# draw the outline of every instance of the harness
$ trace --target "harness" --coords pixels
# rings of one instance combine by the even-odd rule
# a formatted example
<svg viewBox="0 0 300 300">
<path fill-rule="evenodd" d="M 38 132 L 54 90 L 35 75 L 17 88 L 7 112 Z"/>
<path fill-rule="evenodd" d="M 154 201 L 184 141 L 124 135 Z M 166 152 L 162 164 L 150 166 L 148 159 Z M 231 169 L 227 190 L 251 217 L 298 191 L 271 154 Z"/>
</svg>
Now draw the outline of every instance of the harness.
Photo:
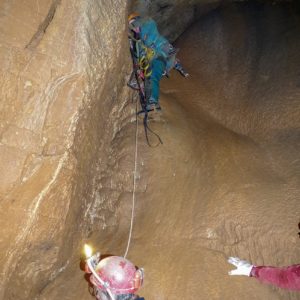
<svg viewBox="0 0 300 300">
<path fill-rule="evenodd" d="M 137 64 L 140 70 L 142 70 L 145 78 L 149 78 L 150 77 L 152 73 L 151 66 L 151 62 L 155 55 L 155 50 L 144 45 L 142 41 L 137 39 L 134 39 L 132 44 L 134 48 L 133 50 L 137 59 Z"/>
<path fill-rule="evenodd" d="M 147 51 L 148 48 L 142 44 L 142 42 L 138 39 L 133 35 L 129 35 L 130 49 L 133 65 L 133 73 L 137 83 L 141 108 L 141 111 L 137 112 L 137 115 L 144 114 L 143 122 L 145 134 L 146 139 L 148 146 L 153 147 L 149 140 L 148 131 L 155 135 L 158 140 L 158 142 L 154 147 L 158 146 L 159 144 L 163 144 L 162 140 L 161 140 L 160 136 L 151 129 L 148 124 L 148 120 L 147 101 L 145 93 L 145 80 L 151 76 L 152 71 L 150 65 L 151 60 L 149 60 L 150 57 L 154 58 L 155 52 L 153 48 L 152 51 Z M 145 49 L 145 52 L 141 53 L 140 49 Z"/>
</svg>

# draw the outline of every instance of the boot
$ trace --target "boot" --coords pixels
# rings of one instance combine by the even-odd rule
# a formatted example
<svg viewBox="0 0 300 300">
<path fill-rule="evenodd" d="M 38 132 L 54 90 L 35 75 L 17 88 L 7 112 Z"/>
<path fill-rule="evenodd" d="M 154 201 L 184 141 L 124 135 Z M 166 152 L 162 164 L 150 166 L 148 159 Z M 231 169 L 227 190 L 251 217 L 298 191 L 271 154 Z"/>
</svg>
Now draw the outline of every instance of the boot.
<svg viewBox="0 0 300 300">
<path fill-rule="evenodd" d="M 159 104 L 160 103 L 155 102 L 151 99 L 150 99 L 146 107 L 146 109 L 149 113 L 149 111 L 155 111 L 153 110 L 160 111 L 161 109 L 161 108 Z"/>
</svg>

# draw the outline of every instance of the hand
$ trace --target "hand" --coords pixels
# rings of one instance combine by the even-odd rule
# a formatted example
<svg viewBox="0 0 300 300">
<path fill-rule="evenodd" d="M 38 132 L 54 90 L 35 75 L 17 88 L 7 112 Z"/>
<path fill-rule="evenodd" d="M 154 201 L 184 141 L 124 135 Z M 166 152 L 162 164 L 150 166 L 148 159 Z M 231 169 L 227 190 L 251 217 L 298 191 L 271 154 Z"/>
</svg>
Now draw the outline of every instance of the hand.
<svg viewBox="0 0 300 300">
<path fill-rule="evenodd" d="M 253 267 L 248 261 L 242 260 L 237 257 L 229 257 L 228 262 L 236 267 L 238 267 L 237 268 L 228 272 L 229 275 L 241 275 L 250 276 L 251 271 Z"/>
</svg>

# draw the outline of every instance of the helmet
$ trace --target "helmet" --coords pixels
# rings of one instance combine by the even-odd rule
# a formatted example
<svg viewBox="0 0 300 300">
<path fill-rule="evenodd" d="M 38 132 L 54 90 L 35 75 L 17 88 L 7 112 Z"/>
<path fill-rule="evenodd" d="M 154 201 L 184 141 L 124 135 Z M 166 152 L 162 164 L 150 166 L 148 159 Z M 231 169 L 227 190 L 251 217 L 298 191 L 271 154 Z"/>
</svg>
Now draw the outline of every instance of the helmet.
<svg viewBox="0 0 300 300">
<path fill-rule="evenodd" d="M 103 282 L 101 284 L 92 274 L 91 279 L 92 283 L 102 290 L 104 291 L 108 289 L 114 294 L 132 294 L 136 292 L 142 284 L 143 278 L 143 270 L 139 269 L 137 270 L 133 264 L 125 258 L 116 256 L 113 256 L 102 259 L 96 267 L 96 271 L 99 276 Z"/>
<path fill-rule="evenodd" d="M 136 19 L 136 18 L 140 17 L 139 13 L 135 12 L 134 12 L 130 14 L 129 14 L 128 18 L 128 22 L 130 23 Z"/>
</svg>

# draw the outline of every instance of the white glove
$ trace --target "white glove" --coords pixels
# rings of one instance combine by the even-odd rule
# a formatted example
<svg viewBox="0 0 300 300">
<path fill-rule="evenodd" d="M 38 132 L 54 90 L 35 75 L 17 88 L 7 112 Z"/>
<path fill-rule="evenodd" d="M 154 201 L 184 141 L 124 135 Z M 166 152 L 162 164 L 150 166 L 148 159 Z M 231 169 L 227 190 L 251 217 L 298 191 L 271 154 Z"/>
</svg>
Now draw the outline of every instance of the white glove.
<svg viewBox="0 0 300 300">
<path fill-rule="evenodd" d="M 237 268 L 228 272 L 229 275 L 241 275 L 250 276 L 251 271 L 253 267 L 248 261 L 242 260 L 237 257 L 229 257 L 228 262 L 233 265 L 237 267 Z"/>
</svg>

